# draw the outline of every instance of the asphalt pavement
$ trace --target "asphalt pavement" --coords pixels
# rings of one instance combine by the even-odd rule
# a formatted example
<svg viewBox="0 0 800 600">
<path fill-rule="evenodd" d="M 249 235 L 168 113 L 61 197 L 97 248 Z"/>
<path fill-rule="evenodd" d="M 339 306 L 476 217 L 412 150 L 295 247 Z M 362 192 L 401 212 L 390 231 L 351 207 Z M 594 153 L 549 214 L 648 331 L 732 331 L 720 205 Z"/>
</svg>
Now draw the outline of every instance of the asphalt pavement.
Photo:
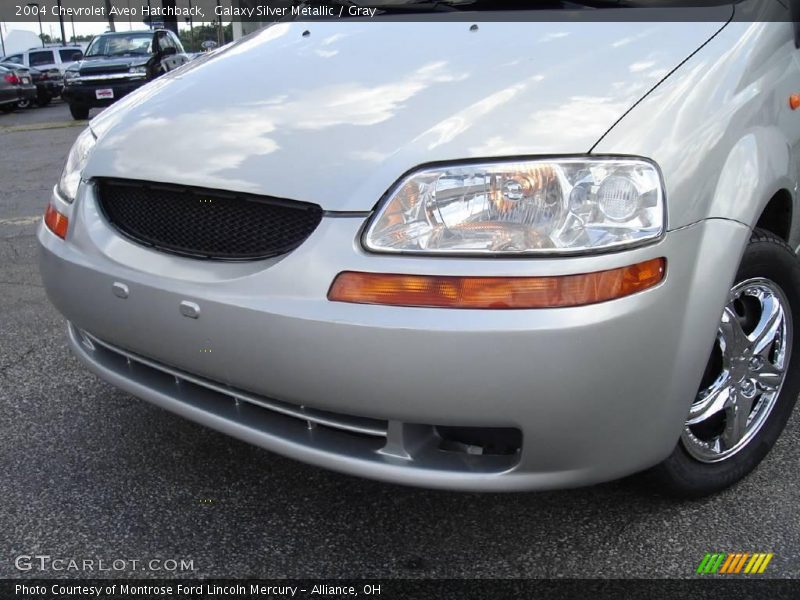
<svg viewBox="0 0 800 600">
<path fill-rule="evenodd" d="M 127 560 L 123 569 L 94 573 L 99 576 L 292 577 L 691 577 L 706 552 L 774 552 L 767 576 L 800 577 L 800 449 L 800 423 L 796 415 L 766 462 L 743 483 L 713 498 L 682 504 L 657 496 L 636 480 L 552 493 L 470 494 L 422 490 L 369 481 L 328 472 L 269 453 L 184 420 L 119 391 L 84 370 L 67 350 L 64 320 L 47 301 L 38 273 L 35 229 L 70 146 L 83 127 L 72 121 L 64 104 L 0 116 L 0 577 L 85 577 L 92 572 L 54 569 L 19 571 L 17 556 L 39 555 L 76 560 Z M 172 569 L 169 560 L 189 561 L 193 570 Z"/>
</svg>

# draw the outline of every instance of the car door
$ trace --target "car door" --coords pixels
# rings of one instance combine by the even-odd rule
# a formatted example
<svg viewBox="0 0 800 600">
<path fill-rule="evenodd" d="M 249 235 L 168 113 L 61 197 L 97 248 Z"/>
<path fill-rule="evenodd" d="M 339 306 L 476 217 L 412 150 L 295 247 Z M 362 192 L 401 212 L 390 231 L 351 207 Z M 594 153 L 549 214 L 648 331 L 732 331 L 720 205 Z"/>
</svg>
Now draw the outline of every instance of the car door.
<svg viewBox="0 0 800 600">
<path fill-rule="evenodd" d="M 187 54 L 181 42 L 179 37 L 173 32 L 168 33 L 173 45 L 176 47 L 177 53 L 175 57 L 175 67 L 181 66 L 186 63 L 190 62 L 191 58 Z"/>
<path fill-rule="evenodd" d="M 176 45 L 174 40 L 168 31 L 158 31 L 156 36 L 158 57 L 160 64 L 160 72 L 165 73 L 178 67 L 182 62 L 178 47 Z"/>
</svg>

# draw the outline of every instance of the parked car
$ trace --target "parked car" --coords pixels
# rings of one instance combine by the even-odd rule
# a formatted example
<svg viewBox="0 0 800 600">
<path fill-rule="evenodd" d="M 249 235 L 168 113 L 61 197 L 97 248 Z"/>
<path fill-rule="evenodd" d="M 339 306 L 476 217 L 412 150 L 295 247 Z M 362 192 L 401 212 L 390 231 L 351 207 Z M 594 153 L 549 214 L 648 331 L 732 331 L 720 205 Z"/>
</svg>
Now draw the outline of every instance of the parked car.
<svg viewBox="0 0 800 600">
<path fill-rule="evenodd" d="M 19 96 L 16 83 L 14 83 L 15 79 L 11 70 L 0 66 L 0 111 L 5 112 L 12 112 L 16 107 L 19 100 Z"/>
<path fill-rule="evenodd" d="M 335 470 L 397 483 L 461 490 L 538 490 L 591 484 L 645 471 L 658 488 L 682 496 L 701 496 L 730 486 L 757 466 L 778 438 L 800 393 L 800 265 L 794 250 L 800 243 L 800 39 L 780 2 L 680 1 L 680 19 L 666 8 L 590 8 L 564 13 L 551 3 L 528 4 L 551 12 L 515 12 L 483 22 L 480 8 L 497 4 L 438 2 L 454 10 L 434 22 L 396 22 L 390 6 L 368 21 L 281 22 L 148 85 L 95 118 L 75 143 L 38 232 L 42 276 L 50 299 L 69 321 L 69 347 L 88 368 L 115 386 L 180 415 L 281 454 Z"/>
<path fill-rule="evenodd" d="M 0 66 L 4 66 L 14 70 L 19 74 L 23 74 L 27 75 L 36 87 L 37 92 L 35 100 L 29 99 L 21 100 L 18 104 L 19 108 L 27 108 L 35 104 L 40 107 L 48 106 L 53 98 L 59 96 L 63 87 L 63 78 L 59 70 L 54 68 L 44 71 L 9 62 L 0 62 Z"/>
<path fill-rule="evenodd" d="M 3 57 L 0 62 L 9 62 L 23 65 L 27 67 L 37 68 L 44 71 L 55 68 L 63 75 L 69 67 L 82 58 L 83 54 L 82 47 L 75 45 L 68 45 L 66 46 L 51 46 L 43 48 L 38 47 L 22 52 Z"/>
<path fill-rule="evenodd" d="M 18 107 L 26 107 L 36 100 L 37 96 L 37 87 L 32 81 L 30 73 L 25 68 L 17 70 L 6 65 L 0 65 L 0 77 L 4 82 L 3 86 L 6 90 L 5 94 L 0 94 L 0 111 L 8 113 L 13 111 Z M 6 101 L 1 100 L 3 96 L 11 97 L 13 90 L 14 102 Z"/>
<path fill-rule="evenodd" d="M 149 81 L 188 62 L 188 58 L 178 37 L 169 30 L 132 31 L 116 33 L 106 33 L 95 37 L 87 49 L 84 58 L 65 73 L 65 85 L 62 97 L 68 102 L 72 116 L 80 120 L 88 118 L 90 108 L 108 106 Z"/>
</svg>

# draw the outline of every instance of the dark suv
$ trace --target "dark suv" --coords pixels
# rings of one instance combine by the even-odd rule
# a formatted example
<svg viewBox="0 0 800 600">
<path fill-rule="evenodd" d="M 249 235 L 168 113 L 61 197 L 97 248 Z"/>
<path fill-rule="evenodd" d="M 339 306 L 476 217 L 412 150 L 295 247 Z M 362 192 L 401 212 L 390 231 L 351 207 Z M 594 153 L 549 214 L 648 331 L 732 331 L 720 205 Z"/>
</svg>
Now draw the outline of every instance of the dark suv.
<svg viewBox="0 0 800 600">
<path fill-rule="evenodd" d="M 62 97 L 68 102 L 73 119 L 86 120 L 91 108 L 107 106 L 156 77 L 189 61 L 177 36 L 169 30 L 152 30 L 105 33 L 93 39 L 82 60 L 66 71 Z"/>
</svg>

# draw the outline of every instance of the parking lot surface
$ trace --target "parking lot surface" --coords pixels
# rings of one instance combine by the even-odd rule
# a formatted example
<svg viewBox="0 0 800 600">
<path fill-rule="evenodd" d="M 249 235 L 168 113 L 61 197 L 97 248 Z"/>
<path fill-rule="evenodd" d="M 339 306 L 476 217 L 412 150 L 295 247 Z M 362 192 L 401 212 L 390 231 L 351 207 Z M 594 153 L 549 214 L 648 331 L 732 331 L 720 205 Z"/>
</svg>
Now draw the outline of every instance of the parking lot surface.
<svg viewBox="0 0 800 600">
<path fill-rule="evenodd" d="M 72 122 L 65 105 L 57 101 L 50 107 L 0 116 L 0 495 L 0 577 L 33 576 L 86 577 L 82 571 L 18 571 L 15 557 L 36 554 L 72 559 L 188 560 L 195 570 L 183 572 L 131 568 L 94 574 L 99 576 L 298 577 L 691 577 L 706 552 L 774 552 L 767 576 L 800 577 L 800 472 L 800 422 L 795 415 L 767 461 L 743 483 L 711 499 L 683 504 L 657 497 L 640 483 L 625 481 L 582 489 L 548 493 L 470 494 L 413 489 L 338 475 L 289 460 L 186 421 L 117 390 L 85 371 L 67 351 L 64 320 L 47 301 L 38 273 L 35 228 L 73 140 L 83 127 Z"/>
</svg>

